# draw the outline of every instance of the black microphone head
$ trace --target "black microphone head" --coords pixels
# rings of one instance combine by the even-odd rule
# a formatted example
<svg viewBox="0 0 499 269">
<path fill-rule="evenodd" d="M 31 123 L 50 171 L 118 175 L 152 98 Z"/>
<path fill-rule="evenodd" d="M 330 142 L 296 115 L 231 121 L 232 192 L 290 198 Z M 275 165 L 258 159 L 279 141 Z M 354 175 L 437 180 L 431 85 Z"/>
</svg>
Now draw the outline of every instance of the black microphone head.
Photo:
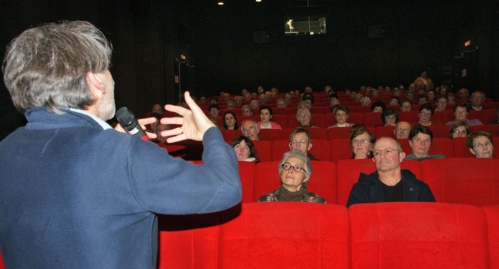
<svg viewBox="0 0 499 269">
<path fill-rule="evenodd" d="M 135 116 L 127 107 L 123 107 L 119 109 L 118 109 L 116 113 L 116 117 L 119 123 L 128 131 L 136 127 L 134 126 L 132 126 L 135 118 Z"/>
</svg>

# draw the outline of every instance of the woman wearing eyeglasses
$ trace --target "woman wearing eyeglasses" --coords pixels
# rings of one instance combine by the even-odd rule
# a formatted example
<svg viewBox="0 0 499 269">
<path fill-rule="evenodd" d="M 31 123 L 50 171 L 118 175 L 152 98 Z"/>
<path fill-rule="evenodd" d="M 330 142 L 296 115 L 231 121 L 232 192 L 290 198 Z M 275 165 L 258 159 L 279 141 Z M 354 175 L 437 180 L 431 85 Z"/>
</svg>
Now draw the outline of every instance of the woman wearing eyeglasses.
<svg viewBox="0 0 499 269">
<path fill-rule="evenodd" d="M 281 181 L 281 186 L 277 189 L 259 198 L 258 202 L 294 201 L 299 202 L 305 202 L 326 203 L 325 199 L 315 194 L 308 191 L 306 187 L 311 174 L 312 168 L 309 160 L 305 154 L 299 150 L 293 150 L 286 153 L 281 161 L 279 165 L 279 174 Z"/>
<path fill-rule="evenodd" d="M 483 131 L 479 131 L 474 133 L 467 137 L 467 146 L 472 154 L 479 158 L 485 158 L 492 159 L 493 155 L 494 148 L 492 136 L 488 133 Z"/>
<path fill-rule="evenodd" d="M 369 131 L 365 125 L 361 124 L 356 124 L 351 127 L 350 133 L 350 139 L 351 147 L 353 154 L 352 159 L 365 159 L 372 158 L 372 150 L 375 140 L 374 135 Z"/>
<path fill-rule="evenodd" d="M 457 120 L 459 121 L 454 121 L 451 125 L 449 131 L 449 136 L 452 140 L 452 138 L 461 137 L 467 137 L 468 134 L 470 134 L 470 130 L 471 130 L 470 126 L 468 125 L 466 121 Z"/>
</svg>

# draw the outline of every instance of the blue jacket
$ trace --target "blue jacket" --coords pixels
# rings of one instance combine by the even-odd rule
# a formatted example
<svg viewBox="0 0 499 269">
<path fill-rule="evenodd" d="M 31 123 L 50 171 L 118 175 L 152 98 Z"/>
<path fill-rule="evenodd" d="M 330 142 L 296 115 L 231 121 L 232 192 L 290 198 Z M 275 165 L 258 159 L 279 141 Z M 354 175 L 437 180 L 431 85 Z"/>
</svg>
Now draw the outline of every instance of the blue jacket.
<svg viewBox="0 0 499 269">
<path fill-rule="evenodd" d="M 369 203 L 384 202 L 383 184 L 379 179 L 379 175 L 377 171 L 368 175 L 361 173 L 358 182 L 353 186 L 347 203 L 347 207 L 359 203 Z M 418 201 L 435 202 L 435 199 L 428 185 L 422 181 L 418 180 L 412 172 L 408 170 L 402 170 L 403 198 L 404 201 Z"/>
<path fill-rule="evenodd" d="M 203 137 L 203 165 L 195 165 L 178 158 L 173 158 L 163 149 L 151 142 L 112 130 L 105 130 L 90 117 L 70 110 L 62 115 L 50 113 L 44 108 L 35 108 L 25 113 L 29 123 L 0 142 L 0 246 L 7 268 L 156 268 L 158 233 L 156 213 L 165 214 L 192 214 L 214 212 L 234 206 L 241 201 L 241 188 L 236 157 L 232 148 L 225 143 L 218 128 L 210 128 Z"/>
</svg>

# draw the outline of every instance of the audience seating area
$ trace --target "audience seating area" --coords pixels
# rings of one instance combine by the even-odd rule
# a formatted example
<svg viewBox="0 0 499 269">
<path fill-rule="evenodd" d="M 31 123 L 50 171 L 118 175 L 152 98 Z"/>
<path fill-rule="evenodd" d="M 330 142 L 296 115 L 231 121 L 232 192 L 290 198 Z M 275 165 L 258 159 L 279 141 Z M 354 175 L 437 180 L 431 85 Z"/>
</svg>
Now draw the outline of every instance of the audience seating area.
<svg viewBox="0 0 499 269">
<path fill-rule="evenodd" d="M 200 216 L 161 216 L 160 221 L 162 225 L 160 233 L 159 268 L 345 268 L 365 269 L 370 268 L 390 269 L 409 268 L 462 268 L 499 268 L 499 233 L 496 228 L 499 224 L 499 206 L 487 206 L 481 207 L 459 204 L 429 203 L 384 203 L 355 205 L 348 209 L 343 206 L 302 203 L 280 202 L 282 203 L 247 203 L 223 212 Z M 178 229 L 186 226 L 190 229 Z"/>
</svg>

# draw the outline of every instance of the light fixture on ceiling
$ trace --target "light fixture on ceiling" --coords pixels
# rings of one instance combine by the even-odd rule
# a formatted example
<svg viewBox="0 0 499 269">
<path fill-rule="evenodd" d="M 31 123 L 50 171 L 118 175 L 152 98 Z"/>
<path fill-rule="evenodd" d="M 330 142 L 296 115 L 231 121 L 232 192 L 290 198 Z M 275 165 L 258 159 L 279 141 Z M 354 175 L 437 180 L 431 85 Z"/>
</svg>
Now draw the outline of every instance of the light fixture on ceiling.
<svg viewBox="0 0 499 269">
<path fill-rule="evenodd" d="M 256 2 L 262 2 L 262 0 L 256 0 Z"/>
<path fill-rule="evenodd" d="M 222 1 L 218 1 L 218 5 L 220 6 L 224 5 L 224 2 Z"/>
</svg>

